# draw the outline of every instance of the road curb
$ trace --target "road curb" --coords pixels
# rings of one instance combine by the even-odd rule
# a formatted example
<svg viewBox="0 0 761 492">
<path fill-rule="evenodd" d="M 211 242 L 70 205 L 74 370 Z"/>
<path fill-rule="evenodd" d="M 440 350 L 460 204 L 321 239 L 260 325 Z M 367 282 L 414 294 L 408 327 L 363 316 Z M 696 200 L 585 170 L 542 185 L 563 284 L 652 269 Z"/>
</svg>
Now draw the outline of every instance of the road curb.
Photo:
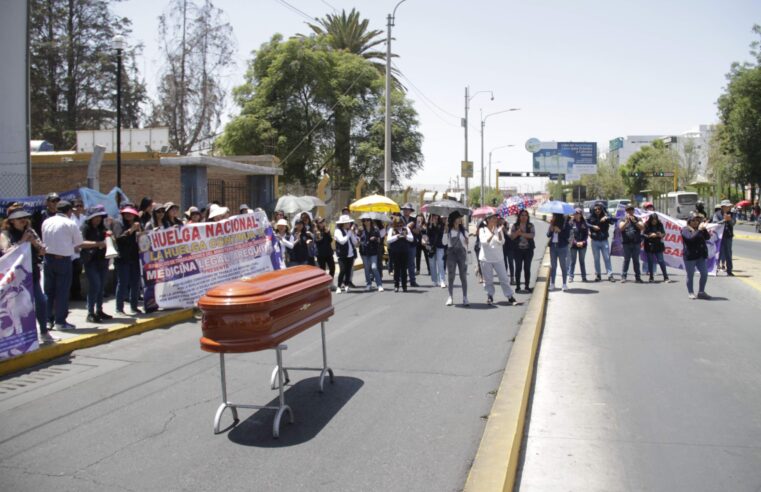
<svg viewBox="0 0 761 492">
<path fill-rule="evenodd" d="M 755 235 L 738 234 L 734 234 L 734 238 L 743 240 L 760 241 L 761 241 L 761 234 L 754 236 Z"/>
<path fill-rule="evenodd" d="M 76 350 L 95 346 L 142 333 L 151 330 L 191 319 L 194 315 L 194 310 L 190 308 L 160 314 L 149 318 L 143 318 L 131 324 L 113 326 L 96 333 L 86 334 L 59 341 L 49 345 L 45 345 L 32 352 L 1 361 L 0 362 L 0 377 L 65 355 Z"/>
<path fill-rule="evenodd" d="M 464 492 L 505 491 L 512 491 L 515 483 L 523 438 L 526 414 L 532 385 L 535 362 L 539 342 L 543 328 L 548 294 L 547 278 L 549 273 L 549 267 L 543 265 L 539 270 L 537 277 L 544 279 L 537 281 L 534 291 L 510 353 L 500 386 L 494 401 L 483 436 L 464 488 Z"/>
</svg>

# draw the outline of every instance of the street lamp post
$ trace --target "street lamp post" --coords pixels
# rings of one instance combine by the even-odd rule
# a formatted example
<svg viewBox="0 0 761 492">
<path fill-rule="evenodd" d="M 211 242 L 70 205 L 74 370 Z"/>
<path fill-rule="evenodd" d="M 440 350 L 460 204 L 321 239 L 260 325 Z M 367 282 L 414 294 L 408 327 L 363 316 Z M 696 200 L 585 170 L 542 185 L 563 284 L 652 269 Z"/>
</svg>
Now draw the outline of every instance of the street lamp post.
<svg viewBox="0 0 761 492">
<path fill-rule="evenodd" d="M 484 189 L 485 182 L 484 177 L 484 129 L 486 120 L 490 117 L 499 114 L 503 113 L 517 111 L 521 108 L 510 108 L 492 113 L 490 113 L 485 116 L 484 117 L 481 109 L 481 123 L 480 127 L 481 133 L 481 183 L 480 196 L 481 206 L 485 205 L 484 204 L 484 196 L 485 198 Z"/>
<path fill-rule="evenodd" d="M 477 95 L 483 93 L 489 93 L 491 96 L 490 100 L 494 101 L 494 95 L 492 90 L 486 90 L 478 91 L 471 96 L 469 92 L 469 86 L 465 86 L 465 110 L 464 117 L 462 121 L 462 125 L 464 128 L 464 160 L 468 161 L 468 124 L 469 102 Z M 465 176 L 465 193 L 464 204 L 468 206 L 469 182 L 469 178 Z"/>
<path fill-rule="evenodd" d="M 121 87 L 122 65 L 122 53 L 126 46 L 126 42 L 124 37 L 120 35 L 115 35 L 112 41 L 112 48 L 116 51 L 117 59 L 116 90 L 116 186 L 121 188 Z"/>
<path fill-rule="evenodd" d="M 392 14 L 388 14 L 387 21 L 386 60 L 385 87 L 385 131 L 384 154 L 384 195 L 388 197 L 391 187 L 391 38 L 391 29 L 394 25 L 396 9 L 406 0 L 400 0 L 394 8 Z"/>
<path fill-rule="evenodd" d="M 492 164 L 492 155 L 493 151 L 504 148 L 513 147 L 514 147 L 514 144 L 506 144 L 508 145 L 499 146 L 494 148 L 490 150 L 489 155 L 489 162 L 488 177 L 489 175 L 488 181 L 488 185 L 491 189 Z"/>
</svg>

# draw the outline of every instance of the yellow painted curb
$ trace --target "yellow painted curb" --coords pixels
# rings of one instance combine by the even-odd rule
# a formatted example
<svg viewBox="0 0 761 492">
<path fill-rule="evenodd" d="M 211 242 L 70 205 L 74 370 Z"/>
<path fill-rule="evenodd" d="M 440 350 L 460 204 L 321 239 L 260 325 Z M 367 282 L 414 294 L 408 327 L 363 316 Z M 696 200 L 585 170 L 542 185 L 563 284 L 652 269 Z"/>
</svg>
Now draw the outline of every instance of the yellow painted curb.
<svg viewBox="0 0 761 492">
<path fill-rule="evenodd" d="M 15 372 L 65 355 L 75 350 L 91 347 L 134 335 L 165 326 L 187 320 L 193 317 L 194 309 L 183 309 L 160 314 L 149 318 L 142 319 L 133 324 L 114 326 L 96 333 L 92 333 L 66 339 L 47 345 L 42 346 L 33 352 L 17 356 L 0 362 L 0 376 Z"/>
<path fill-rule="evenodd" d="M 760 241 L 761 241 L 761 234 L 755 235 L 736 234 L 735 233 L 734 238 L 743 240 Z"/>
<path fill-rule="evenodd" d="M 537 282 L 525 316 L 511 350 L 499 389 L 494 401 L 482 439 L 464 488 L 465 492 L 503 491 L 512 492 L 516 478 L 524 431 L 526 413 L 533 380 L 533 375 L 538 345 L 543 328 L 548 288 L 547 278 L 549 273 L 548 266 L 541 266 L 537 276 L 546 279 Z"/>
</svg>

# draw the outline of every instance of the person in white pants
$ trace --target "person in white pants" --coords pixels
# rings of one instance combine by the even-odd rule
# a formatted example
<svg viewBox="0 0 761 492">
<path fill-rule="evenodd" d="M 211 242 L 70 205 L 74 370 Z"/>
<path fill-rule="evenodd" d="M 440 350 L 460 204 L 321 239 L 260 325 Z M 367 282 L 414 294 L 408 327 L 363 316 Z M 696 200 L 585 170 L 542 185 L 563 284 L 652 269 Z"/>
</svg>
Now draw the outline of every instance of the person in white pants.
<svg viewBox="0 0 761 492">
<path fill-rule="evenodd" d="M 496 270 L 502 290 L 510 305 L 518 303 L 513 296 L 513 291 L 510 285 L 510 281 L 506 271 L 503 256 L 503 247 L 505 240 L 505 233 L 503 227 L 497 227 L 498 216 L 495 214 L 487 216 L 485 225 L 479 229 L 478 234 L 480 245 L 479 260 L 484 281 L 484 285 L 487 295 L 487 304 L 493 304 L 494 288 L 493 275 Z"/>
</svg>

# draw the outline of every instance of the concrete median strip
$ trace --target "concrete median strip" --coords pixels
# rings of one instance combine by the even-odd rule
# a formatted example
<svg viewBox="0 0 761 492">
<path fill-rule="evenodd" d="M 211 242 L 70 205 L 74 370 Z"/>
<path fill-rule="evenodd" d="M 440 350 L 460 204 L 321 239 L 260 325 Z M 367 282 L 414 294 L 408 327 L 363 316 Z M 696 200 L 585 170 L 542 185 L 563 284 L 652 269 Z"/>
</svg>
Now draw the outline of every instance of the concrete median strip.
<svg viewBox="0 0 761 492">
<path fill-rule="evenodd" d="M 550 269 L 543 265 L 538 272 L 538 280 L 524 318 L 510 353 L 500 386 L 491 410 L 483 436 L 464 488 L 465 492 L 502 491 L 512 491 L 515 483 L 524 432 L 525 419 L 532 385 L 537 350 L 543 327 L 548 291 L 547 279 Z"/>
<path fill-rule="evenodd" d="M 95 346 L 142 333 L 154 329 L 191 319 L 194 315 L 194 309 L 184 309 L 175 311 L 165 312 L 138 320 L 131 324 L 126 324 L 111 326 L 99 331 L 61 340 L 41 347 L 35 351 L 8 359 L 0 362 L 0 376 L 15 372 L 65 355 L 76 350 Z"/>
</svg>

